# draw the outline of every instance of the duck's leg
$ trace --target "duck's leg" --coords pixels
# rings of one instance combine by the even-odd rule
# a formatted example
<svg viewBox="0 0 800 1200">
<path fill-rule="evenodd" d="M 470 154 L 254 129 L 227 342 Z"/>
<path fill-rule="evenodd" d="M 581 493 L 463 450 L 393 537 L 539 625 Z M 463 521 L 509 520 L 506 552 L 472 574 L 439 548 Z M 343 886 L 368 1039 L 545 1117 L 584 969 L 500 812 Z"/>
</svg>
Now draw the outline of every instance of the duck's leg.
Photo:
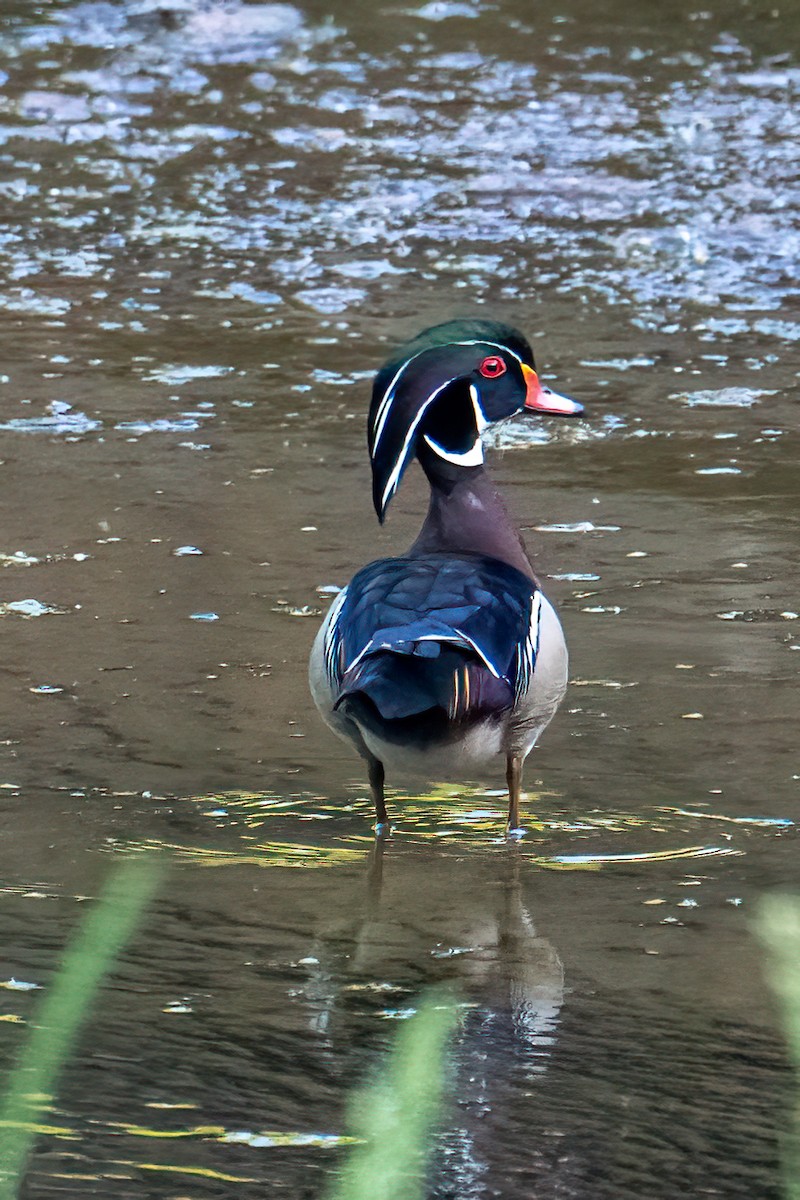
<svg viewBox="0 0 800 1200">
<path fill-rule="evenodd" d="M 384 796 L 384 780 L 385 776 L 383 764 L 368 748 L 358 727 L 353 723 L 348 732 L 355 744 L 359 754 L 367 764 L 370 789 L 376 816 L 376 824 L 375 831 L 378 836 L 384 836 L 390 832 L 388 817 Z"/>
<path fill-rule="evenodd" d="M 520 825 L 519 807 L 521 791 L 523 756 L 516 754 L 509 754 L 507 758 L 507 768 L 506 775 L 509 797 L 509 802 L 507 832 L 511 833 L 519 829 Z"/>
<path fill-rule="evenodd" d="M 369 753 L 368 760 L 368 771 L 371 793 L 376 815 L 376 832 L 379 836 L 390 831 L 384 795 L 384 784 L 385 774 L 382 762 Z"/>
</svg>

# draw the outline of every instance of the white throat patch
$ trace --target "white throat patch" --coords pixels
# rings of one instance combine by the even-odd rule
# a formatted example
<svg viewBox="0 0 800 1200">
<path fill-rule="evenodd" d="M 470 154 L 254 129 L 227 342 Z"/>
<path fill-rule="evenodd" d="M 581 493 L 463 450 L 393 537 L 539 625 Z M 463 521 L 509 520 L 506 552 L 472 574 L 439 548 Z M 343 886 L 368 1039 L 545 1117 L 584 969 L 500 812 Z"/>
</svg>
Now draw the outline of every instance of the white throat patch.
<svg viewBox="0 0 800 1200">
<path fill-rule="evenodd" d="M 484 460 L 483 448 L 480 436 L 477 437 L 471 448 L 464 452 L 448 451 L 425 433 L 424 441 L 437 456 L 452 464 L 467 467 L 483 465 Z"/>
<path fill-rule="evenodd" d="M 475 417 L 477 430 L 479 437 L 490 424 L 484 413 L 481 402 L 480 394 L 474 384 L 470 384 L 469 390 Z"/>
</svg>

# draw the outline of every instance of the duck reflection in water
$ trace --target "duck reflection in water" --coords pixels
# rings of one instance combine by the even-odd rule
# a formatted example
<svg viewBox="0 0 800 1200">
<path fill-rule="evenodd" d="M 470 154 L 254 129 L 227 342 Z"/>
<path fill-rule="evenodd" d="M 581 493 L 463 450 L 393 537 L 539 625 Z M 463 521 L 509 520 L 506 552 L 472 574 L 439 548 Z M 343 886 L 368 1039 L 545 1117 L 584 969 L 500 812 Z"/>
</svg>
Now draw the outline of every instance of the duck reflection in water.
<svg viewBox="0 0 800 1200">
<path fill-rule="evenodd" d="M 377 374 L 367 426 L 375 509 L 381 522 L 411 460 L 417 458 L 430 484 L 430 507 L 420 534 L 405 556 L 378 560 L 363 568 L 336 598 L 315 641 L 310 662 L 311 691 L 322 716 L 335 733 L 352 744 L 366 762 L 379 834 L 389 830 L 384 790 L 385 771 L 423 770 L 431 780 L 460 775 L 504 757 L 509 795 L 508 830 L 518 831 L 523 762 L 559 706 L 567 685 L 567 649 L 558 616 L 540 588 L 518 532 L 485 469 L 482 434 L 489 425 L 524 411 L 573 416 L 583 411 L 578 403 L 541 386 L 528 340 L 516 330 L 495 320 L 452 321 L 427 330 L 399 349 Z"/>
<path fill-rule="evenodd" d="M 366 881 L 358 916 L 332 921 L 321 930 L 303 961 L 307 982 L 294 992 L 295 999 L 307 1006 L 309 1026 L 325 1045 L 334 1046 L 346 1011 L 357 997 L 377 1006 L 375 1016 L 398 1019 L 411 1014 L 420 987 L 442 983 L 453 987 L 464 1012 L 458 1051 L 461 1103 L 468 1108 L 488 1102 L 490 1082 L 518 1067 L 526 1078 L 546 1069 L 564 994 L 564 969 L 557 951 L 546 938 L 538 935 L 523 895 L 519 869 L 524 866 L 513 842 L 505 851 L 500 873 L 493 855 L 484 880 L 463 857 L 424 850 L 426 860 L 435 854 L 436 862 L 419 863 L 419 851 L 400 850 L 390 872 L 384 870 L 385 857 L 400 849 L 394 842 L 377 838 L 369 857 Z"/>
</svg>

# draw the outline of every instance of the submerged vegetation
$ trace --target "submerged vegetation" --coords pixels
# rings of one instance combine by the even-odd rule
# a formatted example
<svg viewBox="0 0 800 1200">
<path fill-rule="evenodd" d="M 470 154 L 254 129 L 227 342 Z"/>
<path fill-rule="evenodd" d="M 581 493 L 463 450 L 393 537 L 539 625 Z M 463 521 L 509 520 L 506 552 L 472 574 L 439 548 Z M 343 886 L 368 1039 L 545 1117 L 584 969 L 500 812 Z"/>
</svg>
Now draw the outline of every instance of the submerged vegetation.
<svg viewBox="0 0 800 1200">
<path fill-rule="evenodd" d="M 27 1162 L 35 1139 L 46 1128 L 42 1118 L 53 1103 L 63 1069 L 81 1031 L 101 984 L 141 919 L 162 878 L 166 864 L 164 855 L 136 854 L 116 865 L 92 909 L 68 946 L 59 969 L 36 1014 L 32 1030 L 7 1081 L 0 1107 L 0 1200 L 16 1200 L 24 1180 Z M 350 1113 L 356 1144 L 329 1194 L 329 1200 L 423 1200 L 425 1172 L 434 1129 L 442 1113 L 446 1071 L 445 1058 L 447 1043 L 456 1023 L 458 1009 L 451 996 L 432 992 L 400 1031 L 384 1074 L 355 1096 Z"/>
<path fill-rule="evenodd" d="M 780 1004 L 790 1060 L 795 1071 L 795 1098 L 791 1124 L 784 1143 L 783 1162 L 785 1194 L 789 1200 L 800 1200 L 800 897 L 777 895 L 763 899 L 758 924 L 759 933 L 769 952 L 767 975 Z"/>
<path fill-rule="evenodd" d="M 351 1152 L 327 1200 L 423 1200 L 425 1171 L 434 1129 L 442 1114 L 446 1071 L 445 1057 L 448 1040 L 457 1020 L 457 1008 L 450 997 L 433 993 L 423 1002 L 415 1015 L 402 1025 L 385 1072 L 354 1098 L 351 1116 L 353 1131 L 363 1140 Z"/>
<path fill-rule="evenodd" d="M 59 1077 L 105 975 L 132 934 L 161 880 L 166 865 L 163 856 L 138 855 L 127 858 L 114 868 L 101 894 L 66 950 L 59 969 L 36 1014 L 31 1034 L 12 1070 L 0 1108 L 0 1200 L 15 1200 L 23 1180 L 27 1161 L 44 1112 L 52 1105 Z"/>
</svg>

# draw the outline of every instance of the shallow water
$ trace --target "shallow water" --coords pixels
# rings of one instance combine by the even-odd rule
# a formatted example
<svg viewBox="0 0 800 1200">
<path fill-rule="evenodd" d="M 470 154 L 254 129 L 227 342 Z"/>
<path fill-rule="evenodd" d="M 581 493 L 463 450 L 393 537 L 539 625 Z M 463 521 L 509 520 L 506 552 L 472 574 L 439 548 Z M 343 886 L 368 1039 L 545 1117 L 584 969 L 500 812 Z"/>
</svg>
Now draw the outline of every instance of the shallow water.
<svg viewBox="0 0 800 1200">
<path fill-rule="evenodd" d="M 796 885 L 798 592 L 797 491 L 798 288 L 797 13 L 730 1 L 707 11 L 678 4 L 478 3 L 162 5 L 89 2 L 5 5 L 0 70 L 0 346 L 2 716 L 0 1054 L 10 1064 L 33 1014 L 42 988 L 115 855 L 155 844 L 174 850 L 170 881 L 101 997 L 32 1160 L 25 1196 L 320 1196 L 338 1157 L 349 1090 L 374 1068 L 425 984 L 453 980 L 466 1007 L 453 1055 L 454 1089 L 430 1184 L 433 1197 L 778 1196 L 778 1139 L 787 1122 L 789 1074 L 751 920 L 763 891 Z M 397 832 L 376 862 L 360 764 L 322 728 L 308 698 L 304 663 L 322 611 L 359 564 L 408 545 L 425 510 L 424 488 L 410 477 L 382 530 L 371 515 L 363 427 L 370 377 L 389 343 L 435 321 L 474 311 L 509 318 L 532 334 L 543 377 L 586 403 L 586 419 L 504 427 L 491 463 L 567 629 L 574 681 L 563 708 L 527 766 L 529 833 L 519 846 L 501 841 L 502 780 L 391 780 Z"/>
</svg>

